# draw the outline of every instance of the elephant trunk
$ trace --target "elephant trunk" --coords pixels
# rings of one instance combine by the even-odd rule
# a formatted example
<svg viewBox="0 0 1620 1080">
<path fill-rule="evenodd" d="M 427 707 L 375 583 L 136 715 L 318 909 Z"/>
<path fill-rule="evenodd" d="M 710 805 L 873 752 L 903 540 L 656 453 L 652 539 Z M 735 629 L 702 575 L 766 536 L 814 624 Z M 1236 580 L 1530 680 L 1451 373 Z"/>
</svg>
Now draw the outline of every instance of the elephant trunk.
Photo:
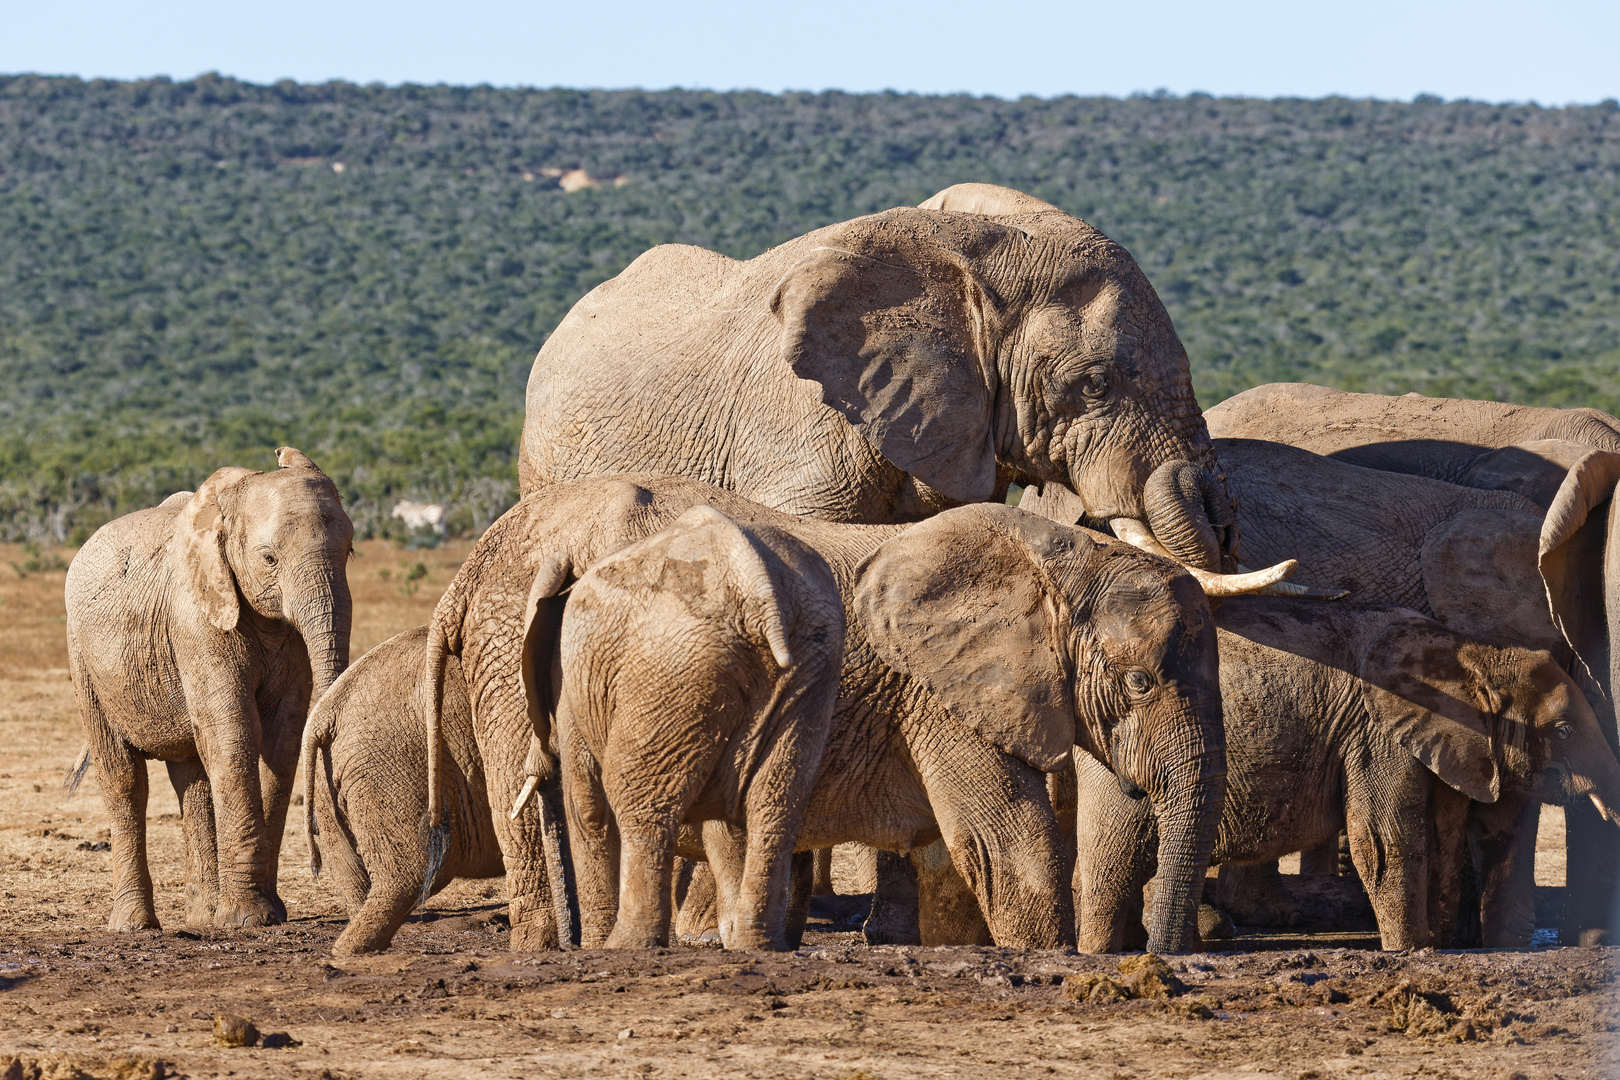
<svg viewBox="0 0 1620 1080">
<path fill-rule="evenodd" d="M 1197 946 L 1196 913 L 1202 897 L 1203 882 L 1217 835 L 1226 793 L 1226 757 L 1220 736 L 1206 733 L 1211 723 L 1220 731 L 1220 714 L 1217 706 L 1212 721 L 1206 708 L 1176 727 L 1191 723 L 1197 733 L 1193 752 L 1172 757 L 1161 750 L 1156 760 L 1173 763 L 1155 770 L 1143 785 L 1159 822 L 1158 880 L 1149 930 L 1149 950 L 1162 953 L 1185 952 Z"/>
<path fill-rule="evenodd" d="M 1187 460 L 1167 461 L 1150 474 L 1143 491 L 1143 503 L 1149 529 L 1160 545 L 1178 562 L 1188 567 L 1217 572 L 1222 569 L 1226 533 L 1233 524 L 1231 501 L 1215 478 L 1206 470 Z"/>
<path fill-rule="evenodd" d="M 352 617 L 352 604 L 345 576 L 341 567 L 321 571 L 313 571 L 305 578 L 317 583 L 284 599 L 284 613 L 304 640 L 311 667 L 312 681 L 310 707 L 314 706 L 348 666 Z"/>
</svg>

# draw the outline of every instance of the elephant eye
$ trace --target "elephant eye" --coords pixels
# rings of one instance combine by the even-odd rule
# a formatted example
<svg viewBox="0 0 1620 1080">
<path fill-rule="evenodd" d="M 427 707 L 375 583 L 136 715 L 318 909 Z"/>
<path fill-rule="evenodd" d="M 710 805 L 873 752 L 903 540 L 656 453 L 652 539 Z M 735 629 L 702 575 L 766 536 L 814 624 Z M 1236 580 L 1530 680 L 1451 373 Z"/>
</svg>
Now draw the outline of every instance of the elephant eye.
<svg viewBox="0 0 1620 1080">
<path fill-rule="evenodd" d="M 1554 734 L 1556 739 L 1561 742 L 1569 741 L 1573 734 L 1573 727 L 1567 722 L 1561 721 L 1554 725 Z"/>
<path fill-rule="evenodd" d="M 1094 371 L 1083 378 L 1081 386 L 1082 393 L 1089 398 L 1099 398 L 1105 395 L 1108 389 L 1108 378 L 1105 372 L 1099 371 Z"/>
<path fill-rule="evenodd" d="M 1139 669 L 1134 669 L 1127 672 L 1125 676 L 1125 681 L 1128 688 L 1133 694 L 1140 695 L 1148 693 L 1152 686 L 1152 680 L 1148 673 Z"/>
<path fill-rule="evenodd" d="M 260 554 L 267 565 L 274 566 L 277 560 L 273 552 L 266 550 L 261 550 Z"/>
</svg>

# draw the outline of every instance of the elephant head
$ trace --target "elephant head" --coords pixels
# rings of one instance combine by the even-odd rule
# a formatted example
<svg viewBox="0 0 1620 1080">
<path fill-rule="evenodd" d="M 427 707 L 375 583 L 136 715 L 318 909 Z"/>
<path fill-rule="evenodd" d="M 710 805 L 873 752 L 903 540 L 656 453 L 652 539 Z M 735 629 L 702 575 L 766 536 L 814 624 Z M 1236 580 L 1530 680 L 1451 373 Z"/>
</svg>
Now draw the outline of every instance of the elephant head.
<svg viewBox="0 0 1620 1080">
<path fill-rule="evenodd" d="M 1041 770 L 1059 769 L 1076 744 L 1113 770 L 1126 792 L 1149 797 L 1160 820 L 1160 871 L 1167 888 L 1154 913 L 1151 948 L 1176 952 L 1193 944 L 1192 921 L 1224 801 L 1226 768 L 1215 627 L 1208 599 L 1196 582 L 1176 565 L 1090 531 L 1061 525 L 1005 506 L 979 505 L 947 511 L 882 544 L 861 566 L 852 606 L 867 637 L 883 661 L 917 681 L 956 719 L 987 742 Z"/>
<path fill-rule="evenodd" d="M 243 604 L 261 618 L 290 624 L 302 637 L 312 666 L 312 705 L 347 667 L 351 621 L 351 603 L 345 569 L 352 550 L 353 529 L 333 483 L 300 450 L 284 447 L 276 451 L 281 468 L 269 473 L 228 467 L 211 474 L 184 505 L 179 539 L 185 592 L 212 625 L 223 632 L 237 629 Z"/>
<path fill-rule="evenodd" d="M 1187 355 L 1159 298 L 1130 254 L 1085 222 L 1023 193 L 982 183 L 948 187 L 915 209 L 899 209 L 824 230 L 828 245 L 812 249 L 778 284 L 770 306 L 782 325 L 782 354 L 797 375 L 820 384 L 824 403 L 843 414 L 887 459 L 950 501 L 990 500 L 1007 482 L 1072 490 L 1087 522 L 1150 521 L 1144 490 L 1155 470 L 1172 461 L 1193 464 L 1201 497 L 1154 524 L 1161 544 L 1175 559 L 1212 571 L 1236 548 L 1232 503 L 1193 392 Z"/>
<path fill-rule="evenodd" d="M 1601 814 L 1620 824 L 1620 765 L 1608 747 L 1596 716 L 1577 686 L 1547 652 L 1516 647 L 1502 648 L 1478 643 L 1428 619 L 1414 616 L 1391 624 L 1368 648 L 1361 667 L 1363 692 L 1372 720 L 1448 785 L 1477 802 L 1490 804 L 1502 799 L 1565 802 L 1590 799 Z"/>
</svg>

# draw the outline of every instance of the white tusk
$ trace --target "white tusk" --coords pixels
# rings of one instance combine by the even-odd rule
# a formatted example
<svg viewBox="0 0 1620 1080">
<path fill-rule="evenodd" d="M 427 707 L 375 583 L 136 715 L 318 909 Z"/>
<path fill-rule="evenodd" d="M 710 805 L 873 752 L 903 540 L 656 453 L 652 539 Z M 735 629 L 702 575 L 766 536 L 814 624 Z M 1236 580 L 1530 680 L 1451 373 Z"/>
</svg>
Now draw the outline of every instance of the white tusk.
<svg viewBox="0 0 1620 1080">
<path fill-rule="evenodd" d="M 1337 600 L 1349 595 L 1349 589 L 1331 589 L 1282 581 L 1264 589 L 1261 594 L 1325 600 Z M 1239 562 L 1238 567 L 1240 572 L 1248 573 L 1253 571 Z"/>
<path fill-rule="evenodd" d="M 1273 591 L 1298 568 L 1297 561 L 1290 559 L 1263 570 L 1232 574 L 1217 573 L 1186 565 L 1173 557 L 1152 534 L 1143 522 L 1130 518 L 1116 518 L 1109 523 L 1118 538 L 1140 549 L 1175 562 L 1194 578 L 1209 597 L 1224 597 Z"/>
<path fill-rule="evenodd" d="M 1594 806 L 1602 817 L 1620 827 L 1620 814 L 1613 811 L 1601 800 L 1596 792 L 1591 792 L 1588 796 Z"/>
<path fill-rule="evenodd" d="M 509 816 L 511 820 L 516 820 L 522 810 L 533 795 L 539 783 L 539 777 L 531 774 L 527 776 L 514 804 Z"/>
</svg>

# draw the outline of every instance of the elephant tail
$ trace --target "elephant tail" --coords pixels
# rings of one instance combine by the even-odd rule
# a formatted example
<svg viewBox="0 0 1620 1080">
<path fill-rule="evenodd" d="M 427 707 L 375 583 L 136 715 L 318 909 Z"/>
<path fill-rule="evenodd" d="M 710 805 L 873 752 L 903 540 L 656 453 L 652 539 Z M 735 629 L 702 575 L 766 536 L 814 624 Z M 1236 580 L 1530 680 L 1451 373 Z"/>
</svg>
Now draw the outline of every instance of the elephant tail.
<svg viewBox="0 0 1620 1080">
<path fill-rule="evenodd" d="M 430 623 L 425 651 L 424 675 L 419 690 L 419 706 L 425 721 L 426 745 L 427 809 L 421 823 L 422 839 L 429 853 L 430 869 L 425 889 L 430 889 L 437 864 L 442 862 L 448 847 L 448 826 L 444 813 L 442 756 L 444 752 L 442 715 L 444 699 L 444 688 L 450 651 L 443 623 L 436 612 L 434 620 Z"/>
<path fill-rule="evenodd" d="M 322 856 L 319 844 L 320 829 L 316 806 L 318 777 L 323 749 L 328 749 L 335 734 L 335 710 L 329 701 L 324 709 L 318 701 L 303 734 L 300 758 L 303 771 L 304 789 L 304 813 L 306 832 L 310 850 L 310 863 L 312 875 L 318 879 L 322 868 Z M 335 810 L 336 794 L 328 783 L 326 793 L 330 796 Z"/>
<path fill-rule="evenodd" d="M 79 756 L 63 780 L 64 802 L 72 798 L 79 786 L 90 765 L 91 757 L 89 744 L 87 742 L 82 748 Z"/>
<path fill-rule="evenodd" d="M 324 707 L 318 704 L 305 731 L 302 746 L 303 792 L 305 803 L 305 821 L 309 842 L 312 874 L 320 880 L 324 868 L 330 886 L 334 888 L 352 916 L 364 902 L 369 891 L 370 881 L 355 838 L 345 822 L 338 795 L 332 749 L 337 733 L 337 710 L 334 706 L 334 694 L 323 696 Z"/>
</svg>

